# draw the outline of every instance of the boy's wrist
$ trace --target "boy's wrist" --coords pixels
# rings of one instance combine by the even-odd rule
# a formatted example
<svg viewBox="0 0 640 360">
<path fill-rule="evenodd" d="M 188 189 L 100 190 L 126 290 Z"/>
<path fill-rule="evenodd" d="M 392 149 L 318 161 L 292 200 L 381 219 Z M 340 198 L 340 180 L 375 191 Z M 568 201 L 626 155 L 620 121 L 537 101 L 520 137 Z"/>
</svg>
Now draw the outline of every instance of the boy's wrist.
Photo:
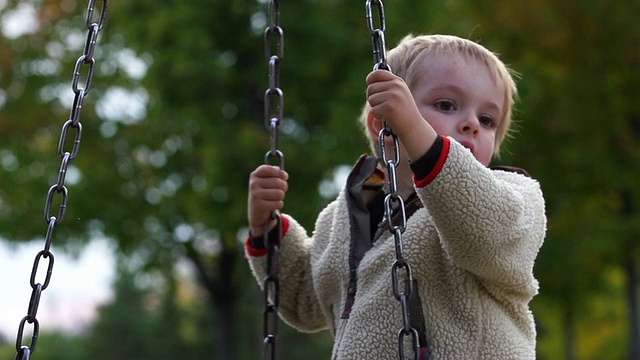
<svg viewBox="0 0 640 360">
<path fill-rule="evenodd" d="M 259 237 L 263 236 L 264 232 L 265 232 L 265 228 L 261 226 L 260 227 L 250 226 L 249 231 L 251 237 Z"/>
<path fill-rule="evenodd" d="M 417 187 L 424 187 L 431 183 L 440 172 L 441 171 L 448 156 L 450 148 L 450 140 L 446 137 L 438 136 L 429 150 L 422 156 L 415 161 L 412 161 L 410 165 L 411 169 L 414 174 L 414 182 Z"/>
<path fill-rule="evenodd" d="M 259 234 L 255 234 L 252 232 L 250 232 L 249 237 L 247 241 L 249 246 L 256 250 L 261 250 L 266 248 L 265 233 Z M 270 242 L 277 244 L 279 239 L 278 233 L 278 229 L 274 226 L 266 235 L 266 236 Z"/>
<path fill-rule="evenodd" d="M 277 221 L 274 219 L 270 219 L 268 225 L 264 224 L 265 225 L 250 225 L 249 227 L 249 231 L 252 237 L 261 237 L 263 236 L 265 232 L 270 232 L 277 225 Z"/>
<path fill-rule="evenodd" d="M 265 234 L 263 230 L 258 236 L 250 231 L 249 235 L 245 243 L 249 255 L 254 256 L 261 256 L 266 254 Z M 289 226 L 289 222 L 287 218 L 283 216 L 282 219 L 282 226 L 275 226 L 278 222 L 274 220 L 275 224 L 272 226 L 267 234 L 268 240 L 272 243 L 279 245 L 279 241 L 284 237 L 288 230 Z M 278 232 L 282 232 L 279 234 Z M 263 228 L 260 229 L 264 230 Z"/>
<path fill-rule="evenodd" d="M 417 180 L 421 180 L 427 177 L 433 170 L 436 166 L 440 158 L 443 149 L 444 141 L 442 137 L 438 136 L 431 147 L 421 157 L 416 160 L 411 162 L 410 166 Z"/>
</svg>

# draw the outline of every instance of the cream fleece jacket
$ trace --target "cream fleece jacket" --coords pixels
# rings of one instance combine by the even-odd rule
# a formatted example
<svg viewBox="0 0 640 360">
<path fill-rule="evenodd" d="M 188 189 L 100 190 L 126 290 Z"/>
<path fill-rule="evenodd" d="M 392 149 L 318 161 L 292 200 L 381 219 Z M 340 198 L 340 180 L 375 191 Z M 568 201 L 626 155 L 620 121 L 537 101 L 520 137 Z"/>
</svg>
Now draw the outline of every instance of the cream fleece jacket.
<svg viewBox="0 0 640 360">
<path fill-rule="evenodd" d="M 534 321 L 528 305 L 539 289 L 533 274 L 534 261 L 543 242 L 546 230 L 545 204 L 538 181 L 516 173 L 488 169 L 475 160 L 470 151 L 451 139 L 442 165 L 428 185 L 416 181 L 416 191 L 424 206 L 409 218 L 403 237 L 404 254 L 418 282 L 431 360 L 502 359 L 535 359 L 536 333 Z M 402 325 L 400 304 L 392 294 L 391 266 L 395 259 L 394 236 L 388 232 L 373 244 L 357 267 L 358 289 L 349 319 L 341 319 L 349 281 L 348 255 L 350 227 L 344 190 L 319 214 L 312 237 L 292 218 L 285 214 L 286 230 L 280 248 L 280 316 L 287 323 L 301 331 L 310 332 L 329 329 L 335 338 L 332 359 L 342 360 L 361 359 L 397 359 L 398 332 Z M 260 285 L 265 274 L 266 257 L 248 247 L 247 255 L 252 270 Z"/>
</svg>

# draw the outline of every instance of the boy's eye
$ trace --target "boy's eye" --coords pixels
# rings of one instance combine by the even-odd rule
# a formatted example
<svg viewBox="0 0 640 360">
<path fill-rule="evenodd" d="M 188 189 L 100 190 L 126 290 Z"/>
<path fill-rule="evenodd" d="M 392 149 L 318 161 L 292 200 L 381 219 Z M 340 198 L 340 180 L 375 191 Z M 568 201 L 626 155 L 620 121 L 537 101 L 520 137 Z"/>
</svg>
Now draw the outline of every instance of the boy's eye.
<svg viewBox="0 0 640 360">
<path fill-rule="evenodd" d="M 442 111 L 446 111 L 446 112 L 455 110 L 455 106 L 454 103 L 448 100 L 446 100 L 436 101 L 435 106 L 436 108 Z"/>
<path fill-rule="evenodd" d="M 489 127 L 493 127 L 495 123 L 494 119 L 492 117 L 488 116 L 480 116 L 479 121 L 482 125 Z"/>
</svg>

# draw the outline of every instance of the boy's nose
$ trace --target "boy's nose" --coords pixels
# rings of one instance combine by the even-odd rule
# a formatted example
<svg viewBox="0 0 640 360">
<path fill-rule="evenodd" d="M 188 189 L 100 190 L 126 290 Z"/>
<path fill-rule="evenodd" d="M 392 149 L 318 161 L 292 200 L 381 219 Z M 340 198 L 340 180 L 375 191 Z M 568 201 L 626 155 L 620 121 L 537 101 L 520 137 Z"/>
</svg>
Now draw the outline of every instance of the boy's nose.
<svg viewBox="0 0 640 360">
<path fill-rule="evenodd" d="M 459 130 L 463 133 L 470 133 L 475 135 L 479 132 L 480 124 L 478 117 L 472 113 L 465 113 L 459 124 Z"/>
</svg>

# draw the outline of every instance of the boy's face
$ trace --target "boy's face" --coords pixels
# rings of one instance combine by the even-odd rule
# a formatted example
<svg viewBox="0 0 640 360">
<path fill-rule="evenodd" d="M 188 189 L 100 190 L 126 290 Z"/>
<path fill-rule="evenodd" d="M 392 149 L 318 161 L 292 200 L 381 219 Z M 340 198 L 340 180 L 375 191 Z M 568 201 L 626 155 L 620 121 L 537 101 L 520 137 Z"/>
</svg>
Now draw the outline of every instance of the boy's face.
<svg viewBox="0 0 640 360">
<path fill-rule="evenodd" d="M 423 59 L 421 66 L 427 70 L 419 74 L 411 90 L 417 105 L 422 115 L 430 124 L 438 134 L 451 137 L 469 149 L 477 160 L 486 166 L 490 163 L 493 154 L 498 124 L 504 112 L 505 89 L 495 82 L 488 69 L 476 60 L 456 55 L 436 55 Z"/>
</svg>

